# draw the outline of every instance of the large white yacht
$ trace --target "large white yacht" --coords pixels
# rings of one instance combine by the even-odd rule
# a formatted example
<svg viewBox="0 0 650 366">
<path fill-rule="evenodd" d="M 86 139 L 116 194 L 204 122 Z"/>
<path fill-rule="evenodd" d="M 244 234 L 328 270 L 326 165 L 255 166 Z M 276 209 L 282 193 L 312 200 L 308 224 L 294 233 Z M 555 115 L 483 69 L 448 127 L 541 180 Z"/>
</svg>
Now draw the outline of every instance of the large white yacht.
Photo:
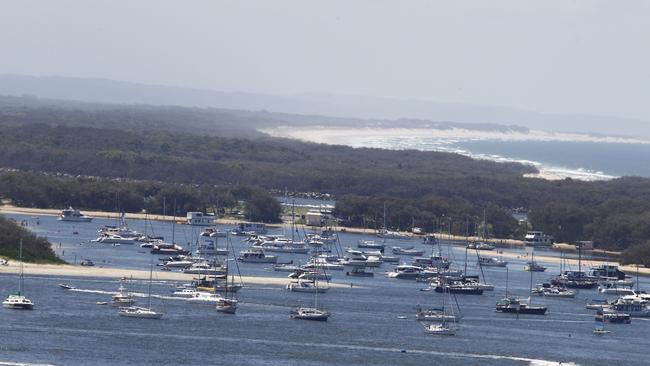
<svg viewBox="0 0 650 366">
<path fill-rule="evenodd" d="M 94 218 L 83 214 L 77 209 L 70 207 L 63 210 L 59 216 L 58 220 L 62 221 L 75 222 L 91 222 Z"/>
<path fill-rule="evenodd" d="M 187 212 L 186 216 L 187 224 L 195 226 L 211 226 L 215 224 L 216 217 L 213 213 L 193 212 Z"/>
<path fill-rule="evenodd" d="M 525 236 L 524 240 L 524 244 L 529 246 L 538 247 L 548 247 L 553 245 L 553 239 L 551 236 L 547 235 L 540 231 L 529 231 Z"/>
</svg>

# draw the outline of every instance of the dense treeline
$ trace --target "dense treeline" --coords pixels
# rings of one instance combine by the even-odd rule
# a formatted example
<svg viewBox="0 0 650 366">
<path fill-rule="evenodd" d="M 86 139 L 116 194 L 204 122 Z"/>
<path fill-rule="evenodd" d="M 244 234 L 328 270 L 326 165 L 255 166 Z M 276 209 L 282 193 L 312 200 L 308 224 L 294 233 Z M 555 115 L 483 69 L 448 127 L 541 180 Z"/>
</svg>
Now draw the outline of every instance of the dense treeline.
<svg viewBox="0 0 650 366">
<path fill-rule="evenodd" d="M 593 240 L 598 247 L 612 249 L 643 248 L 650 235 L 650 179 L 628 177 L 605 182 L 583 182 L 569 179 L 558 181 L 524 178 L 522 174 L 533 172 L 534 168 L 516 164 L 504 164 L 475 160 L 455 154 L 432 152 L 360 149 L 267 138 L 244 139 L 219 137 L 209 118 L 199 119 L 197 130 L 193 128 L 194 117 L 205 112 L 195 109 L 146 107 L 143 112 L 136 108 L 113 109 L 105 113 L 99 110 L 89 114 L 58 108 L 51 119 L 41 108 L 32 115 L 29 109 L 11 110 L 0 108 L 0 166 L 33 171 L 173 183 L 173 187 L 186 187 L 189 193 L 176 199 L 186 210 L 228 201 L 221 191 L 242 199 L 236 192 L 242 186 L 295 191 L 318 191 L 339 196 L 336 211 L 350 225 L 382 227 L 384 202 L 387 206 L 388 226 L 405 229 L 413 225 L 426 228 L 443 227 L 457 234 L 477 232 L 485 209 L 491 235 L 520 238 L 524 230 L 511 218 L 510 211 L 520 208 L 528 212 L 532 227 L 554 235 L 557 241 Z M 146 187 L 132 187 L 123 182 L 87 189 L 87 196 L 72 202 L 75 192 L 66 190 L 63 184 L 45 180 L 36 191 L 19 197 L 17 192 L 5 193 L 9 197 L 45 207 L 66 205 L 73 204 L 80 207 L 114 209 L 114 193 L 123 188 L 122 205 L 133 205 L 132 210 L 145 208 L 157 213 L 161 208 L 161 196 L 171 200 L 170 186 L 162 183 L 146 183 L 157 188 L 150 192 Z M 256 196 L 248 202 L 253 212 L 266 212 L 266 204 Z M 212 115 L 214 126 L 233 126 L 233 120 Z M 240 132 L 242 136 L 258 136 L 257 132 Z M 156 112 L 160 115 L 161 125 L 156 125 Z M 213 191 L 202 191 L 213 186 L 221 186 Z M 240 116 L 240 123 L 251 122 Z"/>
<path fill-rule="evenodd" d="M 44 238 L 33 235 L 26 229 L 20 226 L 15 222 L 0 215 L 0 256 L 16 259 L 19 258 L 21 239 L 23 244 L 22 253 L 23 261 L 30 262 L 64 263 L 64 261 L 58 258 L 53 251 L 49 242 Z"/>
<path fill-rule="evenodd" d="M 239 201 L 245 201 L 245 212 L 246 218 L 253 221 L 270 222 L 280 222 L 281 206 L 268 192 L 262 189 L 242 186 L 228 186 L 173 184 L 158 182 L 92 178 L 84 177 L 59 176 L 15 171 L 0 172 L 0 197 L 9 198 L 17 205 L 27 207 L 52 208 L 64 208 L 70 206 L 77 208 L 121 212 L 139 212 L 145 211 L 155 214 L 172 214 L 176 205 L 176 215 L 183 215 L 188 211 L 207 211 L 220 210 L 237 206 Z"/>
</svg>

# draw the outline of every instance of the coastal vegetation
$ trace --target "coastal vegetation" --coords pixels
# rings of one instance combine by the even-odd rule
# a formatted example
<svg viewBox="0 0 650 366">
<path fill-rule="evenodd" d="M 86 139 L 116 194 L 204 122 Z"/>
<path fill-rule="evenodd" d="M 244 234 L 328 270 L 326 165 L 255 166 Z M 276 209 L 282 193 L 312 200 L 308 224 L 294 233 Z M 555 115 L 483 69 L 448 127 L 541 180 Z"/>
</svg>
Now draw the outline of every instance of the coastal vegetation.
<svg viewBox="0 0 650 366">
<path fill-rule="evenodd" d="M 50 263 L 66 263 L 58 258 L 52 249 L 50 243 L 44 238 L 35 236 L 26 229 L 22 227 L 15 222 L 0 215 L 0 257 L 4 257 L 12 259 L 19 259 L 20 245 L 21 239 L 23 244 L 22 254 L 23 260 L 27 262 Z"/>
<path fill-rule="evenodd" d="M 56 175 L 17 171 L 1 171 L 0 176 L 0 197 L 11 200 L 17 206 L 45 208 L 61 208 L 72 206 L 77 208 L 121 212 L 146 212 L 154 214 L 183 214 L 188 211 L 221 211 L 239 206 L 240 201 L 244 202 L 245 218 L 252 221 L 272 223 L 280 221 L 281 205 L 264 189 L 242 186 L 220 186 L 205 184 L 180 184 L 146 181 L 73 176 L 60 174 Z"/>
<path fill-rule="evenodd" d="M 64 207 L 68 205 L 88 209 L 115 210 L 116 192 L 120 192 L 120 210 L 135 212 L 145 209 L 153 213 L 162 213 L 164 198 L 170 213 L 171 200 L 176 199 L 179 212 L 216 207 L 232 207 L 234 201 L 246 201 L 247 217 L 256 221 L 278 221 L 280 209 L 267 191 L 324 192 L 338 197 L 335 212 L 345 225 L 375 227 L 383 226 L 383 209 L 386 204 L 386 223 L 390 228 L 406 230 L 414 226 L 461 235 L 487 232 L 489 236 L 521 239 L 527 229 L 543 230 L 562 243 L 591 239 L 598 248 L 642 252 L 650 232 L 650 179 L 629 177 L 599 182 L 587 182 L 568 179 L 557 181 L 527 178 L 522 175 L 536 172 L 535 167 L 476 160 L 455 154 L 409 150 L 397 151 L 316 144 L 264 136 L 254 128 L 284 121 L 262 121 L 242 113 L 190 108 L 137 106 L 127 107 L 89 106 L 85 109 L 7 104 L 0 103 L 0 167 L 17 169 L 0 174 L 0 194 L 21 205 L 40 207 Z M 515 210 L 528 213 L 529 226 L 521 225 L 510 214 Z"/>
</svg>

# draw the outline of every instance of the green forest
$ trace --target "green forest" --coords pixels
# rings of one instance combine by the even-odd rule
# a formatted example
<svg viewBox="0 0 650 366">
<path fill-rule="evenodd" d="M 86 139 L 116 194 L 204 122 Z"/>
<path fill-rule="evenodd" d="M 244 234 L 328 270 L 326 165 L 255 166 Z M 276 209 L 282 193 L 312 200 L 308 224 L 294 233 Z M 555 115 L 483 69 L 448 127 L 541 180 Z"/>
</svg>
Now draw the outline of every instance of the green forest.
<svg viewBox="0 0 650 366">
<path fill-rule="evenodd" d="M 65 262 L 57 257 L 51 247 L 47 239 L 33 235 L 30 231 L 22 227 L 13 221 L 0 216 L 0 257 L 19 258 L 21 240 L 23 246 L 22 250 L 23 260 L 27 262 L 50 263 L 63 263 Z"/>
<path fill-rule="evenodd" d="M 0 167 L 20 170 L 0 174 L 0 194 L 22 205 L 41 207 L 73 206 L 114 211 L 116 192 L 120 191 L 122 210 L 161 212 L 161 199 L 176 197 L 180 211 L 215 206 L 225 207 L 234 200 L 254 201 L 248 214 L 254 219 L 263 211 L 262 221 L 273 221 L 276 209 L 265 210 L 272 202 L 267 190 L 331 193 L 337 197 L 336 214 L 346 225 L 376 227 L 383 225 L 383 206 L 387 207 L 387 226 L 406 229 L 416 226 L 462 234 L 475 232 L 485 212 L 491 236 L 520 239 L 525 231 L 512 217 L 513 210 L 527 211 L 532 228 L 545 231 L 561 242 L 592 240 L 599 249 L 626 250 L 625 259 L 647 258 L 650 234 L 650 178 L 626 177 L 609 181 L 589 182 L 571 180 L 551 181 L 522 177 L 526 173 L 536 172 L 534 167 L 475 160 L 455 154 L 408 150 L 396 151 L 315 144 L 264 136 L 253 129 L 260 121 L 202 109 L 155 107 L 96 107 L 88 111 L 72 107 L 14 106 L 0 104 Z"/>
</svg>

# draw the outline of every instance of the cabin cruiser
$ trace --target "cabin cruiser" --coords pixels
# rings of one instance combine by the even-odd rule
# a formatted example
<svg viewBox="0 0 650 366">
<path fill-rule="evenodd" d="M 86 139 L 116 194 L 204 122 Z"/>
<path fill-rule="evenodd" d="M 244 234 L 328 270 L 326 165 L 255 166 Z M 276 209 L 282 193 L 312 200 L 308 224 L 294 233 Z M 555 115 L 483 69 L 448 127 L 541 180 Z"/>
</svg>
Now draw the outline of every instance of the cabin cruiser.
<svg viewBox="0 0 650 366">
<path fill-rule="evenodd" d="M 636 292 L 626 285 L 620 285 L 615 282 L 600 282 L 598 289 L 599 293 L 608 294 L 612 294 L 621 296 L 624 295 L 635 295 Z"/>
<path fill-rule="evenodd" d="M 297 307 L 291 311 L 290 315 L 292 319 L 297 319 L 317 321 L 327 321 L 331 314 L 329 312 L 315 308 L 301 307 Z"/>
<path fill-rule="evenodd" d="M 622 312 L 628 314 L 632 317 L 650 317 L 650 301 L 642 298 L 636 295 L 629 296 L 623 296 L 619 298 L 611 304 L 611 309 L 618 312 Z"/>
<path fill-rule="evenodd" d="M 524 240 L 524 244 L 528 246 L 539 247 L 549 247 L 553 245 L 553 239 L 551 236 L 547 235 L 540 231 L 529 231 L 525 236 Z"/>
<path fill-rule="evenodd" d="M 309 269 L 309 270 L 313 269 L 334 270 L 343 270 L 345 266 L 341 263 L 339 263 L 340 259 L 337 259 L 337 262 L 333 263 L 329 261 L 327 257 L 317 256 L 312 258 L 309 263 L 302 266 L 303 269 Z"/>
<path fill-rule="evenodd" d="M 172 293 L 172 296 L 176 297 L 189 298 L 197 296 L 198 291 L 196 289 L 192 288 L 181 288 L 183 289 L 178 289 Z"/>
<path fill-rule="evenodd" d="M 133 298 L 131 294 L 127 292 L 122 283 L 120 283 L 120 285 L 118 289 L 118 293 L 113 295 L 111 299 L 111 305 L 118 306 L 131 306 L 134 302 Z"/>
<path fill-rule="evenodd" d="M 359 240 L 357 244 L 358 249 L 359 248 L 368 249 L 375 249 L 380 251 L 383 252 L 385 248 L 385 244 L 383 243 L 377 243 L 373 240 Z"/>
<path fill-rule="evenodd" d="M 593 268 L 592 266 L 590 275 L 594 277 L 601 278 L 614 278 L 620 280 L 624 280 L 629 277 L 623 272 L 619 270 L 617 265 L 602 264 Z"/>
<path fill-rule="evenodd" d="M 547 312 L 547 307 L 543 306 L 532 306 L 530 303 L 530 297 L 526 299 L 522 299 L 513 297 L 507 297 L 497 302 L 496 307 L 496 311 L 506 313 L 530 314 L 533 315 L 543 315 Z"/>
<path fill-rule="evenodd" d="M 240 254 L 237 259 L 242 262 L 255 263 L 277 263 L 277 256 L 269 256 L 265 255 L 264 251 L 258 250 L 250 249 L 246 250 L 240 252 Z"/>
<path fill-rule="evenodd" d="M 388 278 L 407 279 L 415 279 L 420 276 L 420 275 L 423 270 L 421 267 L 409 265 L 398 265 L 391 271 L 386 274 Z"/>
<path fill-rule="evenodd" d="M 121 245 L 125 244 L 126 245 L 132 245 L 136 243 L 136 239 L 135 238 L 131 238 L 123 237 L 119 235 L 115 234 L 111 234 L 109 235 L 105 235 L 101 236 L 96 239 L 92 240 L 92 242 L 95 242 L 103 244 L 109 244 L 113 245 L 117 244 Z"/>
<path fill-rule="evenodd" d="M 301 241 L 296 241 L 280 236 L 270 236 L 268 237 L 262 237 L 261 236 L 262 240 L 257 242 L 253 245 L 253 248 L 263 250 L 267 252 L 292 253 L 301 254 L 305 254 L 309 252 L 309 248 L 305 242 Z"/>
<path fill-rule="evenodd" d="M 215 275 L 225 275 L 228 269 L 220 264 L 214 263 L 209 263 L 206 261 L 201 262 L 197 262 L 190 265 L 190 266 L 183 269 L 183 273 L 188 274 L 196 274 L 200 275 L 202 274 L 214 276 Z"/>
<path fill-rule="evenodd" d="M 188 251 L 183 249 L 180 245 L 169 243 L 160 242 L 153 245 L 150 252 L 152 254 L 158 254 L 181 255 L 189 255 L 192 254 Z"/>
<path fill-rule="evenodd" d="M 62 221 L 75 222 L 91 222 L 93 219 L 93 217 L 87 216 L 81 213 L 78 209 L 74 209 L 71 207 L 63 210 L 59 216 L 58 220 Z"/>
<path fill-rule="evenodd" d="M 199 226 L 211 226 L 215 224 L 215 217 L 214 213 L 192 212 L 187 212 L 186 217 L 186 222 L 188 225 Z"/>
<path fill-rule="evenodd" d="M 425 251 L 424 250 L 416 249 L 412 247 L 410 248 L 396 247 L 392 247 L 392 250 L 393 254 L 400 255 L 423 256 L 421 255 L 423 255 Z"/>
<path fill-rule="evenodd" d="M 344 257 L 344 258 L 339 261 L 339 264 L 346 266 L 357 267 L 364 267 L 368 266 L 368 258 L 360 251 L 348 248 Z"/>
<path fill-rule="evenodd" d="M 508 262 L 495 257 L 479 257 L 477 261 L 477 265 L 481 266 L 494 267 L 506 267 L 508 263 Z"/>
<path fill-rule="evenodd" d="M 630 314 L 625 313 L 610 309 L 601 309 L 596 312 L 595 319 L 596 321 L 613 323 L 624 324 L 631 324 L 631 318 Z"/>
</svg>

